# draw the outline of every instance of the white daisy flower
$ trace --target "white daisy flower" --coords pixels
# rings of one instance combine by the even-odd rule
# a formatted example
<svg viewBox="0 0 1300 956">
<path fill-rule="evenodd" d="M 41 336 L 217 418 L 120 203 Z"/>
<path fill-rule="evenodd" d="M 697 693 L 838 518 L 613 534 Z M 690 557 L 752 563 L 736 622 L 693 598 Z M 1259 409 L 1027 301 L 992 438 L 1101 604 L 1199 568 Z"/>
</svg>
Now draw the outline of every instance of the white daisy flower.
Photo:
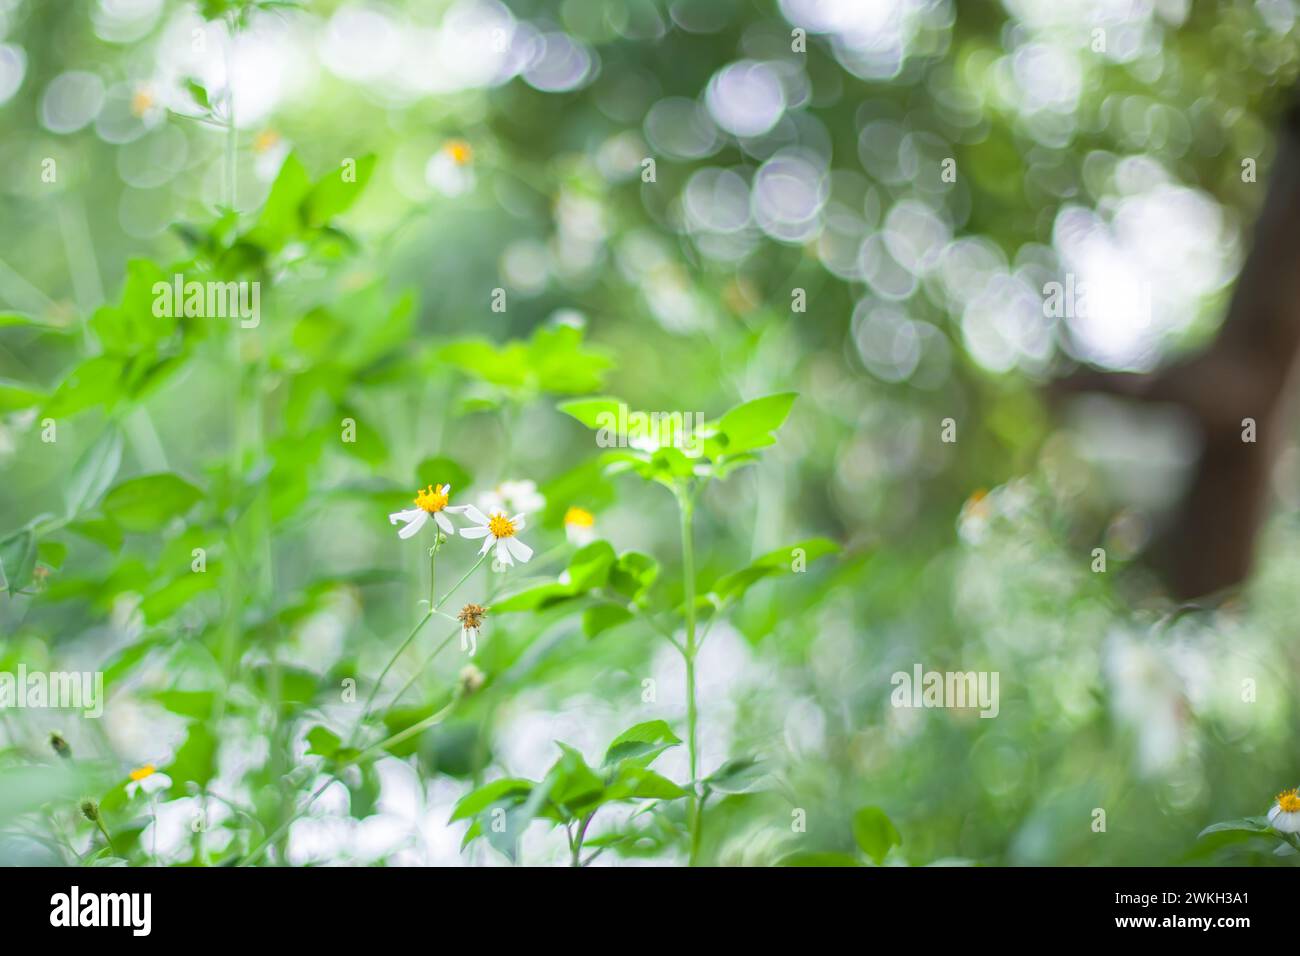
<svg viewBox="0 0 1300 956">
<path fill-rule="evenodd" d="M 584 546 L 595 540 L 597 536 L 594 528 L 595 518 L 592 513 L 582 508 L 574 506 L 567 509 L 564 519 L 566 536 L 570 543 L 580 547 Z"/>
<path fill-rule="evenodd" d="M 535 513 L 543 509 L 546 503 L 545 497 L 538 492 L 535 482 L 528 480 L 505 481 L 480 497 L 480 507 L 489 514 L 496 510 L 512 513 L 518 512 Z"/>
<path fill-rule="evenodd" d="M 390 525 L 403 522 L 404 526 L 398 532 L 400 538 L 407 539 L 419 532 L 431 516 L 440 528 L 449 535 L 455 535 L 455 528 L 445 513 L 458 513 L 465 510 L 464 507 L 449 507 L 448 502 L 451 489 L 450 485 L 430 485 L 426 489 L 418 490 L 414 500 L 415 508 L 389 514 Z"/>
<path fill-rule="evenodd" d="M 1271 826 L 1280 833 L 1295 833 L 1300 832 L 1300 798 L 1295 787 L 1278 795 L 1275 804 L 1269 812 L 1267 819 Z"/>
<path fill-rule="evenodd" d="M 515 559 L 521 562 L 528 562 L 534 551 L 515 536 L 525 528 L 525 515 L 520 513 L 509 518 L 503 510 L 493 510 L 487 515 L 473 506 L 467 506 L 463 513 L 474 524 L 459 531 L 464 538 L 485 538 L 480 555 L 495 547 L 495 559 L 503 565 L 512 565 Z"/>
<path fill-rule="evenodd" d="M 150 795 L 167 789 L 172 785 L 172 781 L 166 774 L 158 772 L 153 764 L 146 764 L 138 768 L 131 770 L 129 774 L 129 781 L 126 786 L 126 790 L 129 796 L 133 796 L 137 791 Z"/>
<path fill-rule="evenodd" d="M 451 199 L 472 190 L 475 184 L 472 146 L 461 140 L 453 140 L 446 144 L 430 158 L 425 169 L 425 177 L 427 184 Z"/>
</svg>

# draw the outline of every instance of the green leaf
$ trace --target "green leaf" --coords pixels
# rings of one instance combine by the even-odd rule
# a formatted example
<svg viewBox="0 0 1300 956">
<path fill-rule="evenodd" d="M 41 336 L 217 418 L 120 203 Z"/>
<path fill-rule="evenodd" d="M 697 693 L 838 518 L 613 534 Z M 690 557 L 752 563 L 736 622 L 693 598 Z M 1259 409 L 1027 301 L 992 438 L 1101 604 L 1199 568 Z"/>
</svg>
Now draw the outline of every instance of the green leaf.
<svg viewBox="0 0 1300 956">
<path fill-rule="evenodd" d="M 618 626 L 633 618 L 632 612 L 622 607 L 606 604 L 600 604 L 588 608 L 583 612 L 582 625 L 585 636 L 590 639 L 594 638 L 605 631 Z"/>
<path fill-rule="evenodd" d="M 518 592 L 503 599 L 492 602 L 491 610 L 495 614 L 526 611 L 542 610 L 575 598 L 578 594 L 570 585 L 560 584 L 546 584 Z"/>
<path fill-rule="evenodd" d="M 44 417 L 59 418 L 69 416 L 86 408 L 98 405 L 109 407 L 121 396 L 121 380 L 123 376 L 124 364 L 122 359 L 107 355 L 101 355 L 87 360 L 72 370 L 57 387 L 43 409 Z"/>
<path fill-rule="evenodd" d="M 658 577 L 659 565 L 653 557 L 640 552 L 628 551 L 620 555 L 617 562 L 610 572 L 608 584 L 614 591 L 631 601 L 640 602 Z"/>
<path fill-rule="evenodd" d="M 448 823 L 476 816 L 498 803 L 504 802 L 515 803 L 523 800 L 532 792 L 535 785 L 532 781 L 520 778 L 504 778 L 483 785 L 465 796 L 457 803 Z"/>
<path fill-rule="evenodd" d="M 1217 833 L 1227 832 L 1270 833 L 1274 832 L 1268 822 L 1266 817 L 1257 816 L 1219 822 L 1206 827 L 1198 835 L 1198 839 Z"/>
<path fill-rule="evenodd" d="M 618 423 L 619 413 L 624 403 L 616 398 L 606 396 L 571 400 L 560 403 L 556 406 L 559 411 L 572 417 L 590 429 L 595 430 L 610 427 L 611 422 Z"/>
<path fill-rule="evenodd" d="M 868 806 L 855 811 L 852 821 L 853 834 L 858 845 L 876 864 L 882 863 L 891 847 L 901 844 L 902 838 L 893 823 L 880 807 Z"/>
<path fill-rule="evenodd" d="M 66 490 L 67 507 L 66 514 L 71 518 L 96 505 L 115 477 L 121 462 L 123 446 L 123 437 L 116 425 L 111 424 L 81 456 L 72 471 Z"/>
<path fill-rule="evenodd" d="M 214 702 L 214 693 L 208 691 L 162 690 L 153 694 L 153 698 L 168 711 L 192 720 L 205 721 L 211 716 Z"/>
<path fill-rule="evenodd" d="M 719 435 L 715 438 L 723 454 L 732 455 L 773 444 L 775 439 L 772 433 L 779 429 L 789 414 L 798 393 L 788 392 L 768 396 L 744 403 L 726 412 L 717 424 Z"/>
<path fill-rule="evenodd" d="M 531 377 L 541 391 L 556 394 L 580 394 L 595 391 L 602 387 L 604 376 L 613 363 L 610 358 L 599 350 L 583 347 L 583 329 L 560 323 L 540 326 L 534 332 L 528 346 L 528 361 Z"/>
<path fill-rule="evenodd" d="M 195 722 L 190 725 L 186 740 L 165 770 L 173 782 L 168 792 L 174 799 L 189 795 L 189 783 L 205 786 L 211 779 L 215 771 L 216 742 L 203 723 Z"/>
<path fill-rule="evenodd" d="M 603 587 L 606 583 L 616 560 L 614 549 L 607 541 L 597 540 L 580 549 L 571 557 L 568 568 L 570 579 L 570 586 L 576 593 Z"/>
<path fill-rule="evenodd" d="M 492 384 L 506 387 L 519 388 L 526 384 L 530 376 L 527 349 L 521 342 L 511 342 L 502 346 L 485 339 L 469 339 L 451 343 L 439 349 L 436 355 L 439 360 L 453 366 L 462 373 Z"/>
<path fill-rule="evenodd" d="M 37 543 L 34 535 L 29 529 L 14 533 L 0 543 L 0 585 L 6 588 L 10 594 L 25 589 L 32 581 L 37 555 Z"/>
<path fill-rule="evenodd" d="M 623 761 L 634 761 L 643 766 L 648 765 L 665 750 L 681 743 L 664 720 L 653 720 L 640 723 L 627 729 L 612 741 L 607 749 L 602 765 L 607 767 Z"/>
<path fill-rule="evenodd" d="M 26 313 L 10 312 L 0 312 L 0 328 L 9 327 L 25 327 L 41 329 L 42 331 L 53 332 L 60 334 L 66 334 L 70 332 L 69 328 L 63 325 L 55 324 L 48 320 L 36 317 Z"/>
<path fill-rule="evenodd" d="M 322 726 L 316 725 L 307 732 L 306 739 L 309 745 L 308 753 L 328 758 L 333 756 L 339 749 L 341 745 L 341 738 L 336 734 Z"/>
<path fill-rule="evenodd" d="M 103 500 L 104 514 L 125 530 L 132 532 L 148 532 L 160 528 L 170 519 L 182 515 L 202 498 L 202 491 L 172 473 L 161 473 L 128 480 L 114 487 Z"/>
<path fill-rule="evenodd" d="M 173 277 L 165 275 L 158 263 L 145 259 L 132 259 L 127 266 L 127 274 L 119 304 L 102 306 L 96 310 L 89 323 L 107 353 L 125 358 L 137 358 L 172 335 L 176 327 L 174 315 L 183 311 L 183 303 L 173 303 L 169 314 L 157 314 L 156 305 L 160 300 L 154 290 L 160 283 L 169 289 L 173 288 Z"/>
<path fill-rule="evenodd" d="M 47 539 L 37 543 L 38 560 L 48 566 L 55 569 L 61 568 L 68 551 L 67 545 L 61 542 Z"/>
<path fill-rule="evenodd" d="M 751 792 L 757 788 L 757 784 L 766 775 L 761 763 L 756 757 L 740 757 L 728 761 L 702 782 L 709 790 L 727 794 L 735 794 Z"/>
<path fill-rule="evenodd" d="M 208 93 L 205 87 L 196 80 L 192 78 L 186 78 L 184 82 L 184 87 L 198 106 L 206 112 L 211 110 L 211 106 Z"/>
<path fill-rule="evenodd" d="M 575 749 L 563 743 L 556 743 L 563 753 L 547 774 L 547 779 L 550 789 L 550 800 L 574 813 L 594 803 L 599 803 L 605 787 L 604 782 L 586 763 L 581 754 Z"/>
<path fill-rule="evenodd" d="M 141 602 L 140 610 L 149 624 L 157 624 L 167 619 L 199 595 L 215 589 L 220 582 L 220 577 L 215 568 L 211 568 L 205 573 L 187 572 L 149 593 Z"/>
<path fill-rule="evenodd" d="M 270 251 L 276 251 L 298 236 L 302 228 L 300 208 L 312 187 L 307 171 L 296 154 L 290 153 L 284 160 L 255 226 L 247 235 L 247 240 Z"/>
<path fill-rule="evenodd" d="M 689 792 L 656 772 L 630 762 L 619 765 L 617 772 L 603 794 L 603 800 L 655 799 L 666 800 L 677 799 L 689 796 Z"/>
<path fill-rule="evenodd" d="M 322 226 L 348 209 L 358 198 L 368 182 L 375 166 L 376 158 L 374 154 L 366 154 L 355 161 L 354 178 L 350 180 L 344 179 L 345 168 L 341 167 L 325 175 L 313 186 L 303 202 L 303 217 L 307 224 L 314 227 Z"/>
<path fill-rule="evenodd" d="M 839 545 L 826 538 L 811 538 L 768 553 L 756 559 L 746 568 L 723 576 L 716 581 L 712 589 L 720 601 L 736 601 L 753 585 L 764 578 L 791 573 L 798 573 L 806 568 L 808 562 L 839 551 Z"/>
<path fill-rule="evenodd" d="M 21 410 L 39 405 L 46 397 L 45 393 L 22 383 L 0 379 L 0 414 Z"/>
</svg>

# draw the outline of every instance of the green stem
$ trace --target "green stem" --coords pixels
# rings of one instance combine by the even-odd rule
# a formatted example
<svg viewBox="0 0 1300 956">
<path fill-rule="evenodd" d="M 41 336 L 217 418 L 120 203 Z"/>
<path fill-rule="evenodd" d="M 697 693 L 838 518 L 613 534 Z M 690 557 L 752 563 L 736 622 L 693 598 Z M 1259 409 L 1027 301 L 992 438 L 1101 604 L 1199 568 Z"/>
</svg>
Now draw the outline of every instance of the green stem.
<svg viewBox="0 0 1300 956">
<path fill-rule="evenodd" d="M 580 823 L 576 834 L 571 842 L 571 861 L 570 865 L 573 867 L 580 867 L 584 864 L 581 860 L 581 853 L 583 841 L 589 825 L 594 816 L 594 811 L 585 816 Z"/>
<path fill-rule="evenodd" d="M 105 839 L 110 852 L 115 856 L 118 856 L 109 834 L 101 819 L 97 818 L 95 822 L 97 827 Z"/>
<path fill-rule="evenodd" d="M 405 639 L 390 658 L 372 687 L 367 699 L 359 726 L 364 725 L 371 713 L 374 702 L 386 676 L 399 658 L 433 615 L 433 611 L 429 610 L 418 620 Z"/>
<path fill-rule="evenodd" d="M 491 552 L 482 553 L 478 560 L 446 594 L 432 607 L 434 611 L 439 610 L 449 597 L 459 589 L 462 584 L 481 566 Z"/>
<path fill-rule="evenodd" d="M 407 682 L 389 701 L 387 706 L 390 708 L 396 705 L 409 690 L 432 662 L 460 631 L 459 623 L 457 628 L 450 633 L 430 654 Z"/>
<path fill-rule="evenodd" d="M 684 593 L 685 597 L 686 639 L 682 652 L 685 665 L 686 683 L 689 771 L 692 793 L 690 816 L 690 840 L 689 863 L 693 866 L 697 860 L 702 828 L 702 808 L 697 788 L 698 772 L 698 715 L 695 665 L 697 652 L 695 574 L 693 540 L 693 517 L 694 501 L 688 489 L 679 489 L 677 495 L 680 518 Z"/>
</svg>

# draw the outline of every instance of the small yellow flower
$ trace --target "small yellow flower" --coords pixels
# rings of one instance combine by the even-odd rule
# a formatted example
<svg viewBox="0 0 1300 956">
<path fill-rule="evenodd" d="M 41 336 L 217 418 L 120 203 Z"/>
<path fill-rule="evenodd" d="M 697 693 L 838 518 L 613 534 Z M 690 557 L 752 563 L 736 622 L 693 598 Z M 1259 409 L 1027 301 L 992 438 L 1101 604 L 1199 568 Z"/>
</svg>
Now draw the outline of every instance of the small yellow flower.
<svg viewBox="0 0 1300 956">
<path fill-rule="evenodd" d="M 425 489 L 418 490 L 414 499 L 415 508 L 389 514 L 390 524 L 396 524 L 400 521 L 404 525 L 399 531 L 399 538 L 406 539 L 417 533 L 431 517 L 435 519 L 436 525 L 449 535 L 455 535 L 455 528 L 444 512 L 457 513 L 464 511 L 464 507 L 450 507 L 448 503 L 451 489 L 451 485 L 428 485 Z"/>
<path fill-rule="evenodd" d="M 146 764 L 129 772 L 129 777 L 132 782 L 139 782 L 155 774 L 156 770 L 155 766 L 151 764 Z"/>
<path fill-rule="evenodd" d="M 474 524 L 460 529 L 461 536 L 467 538 L 485 538 L 480 554 L 486 554 L 495 548 L 495 558 L 501 565 L 512 566 L 515 561 L 526 562 L 533 556 L 533 550 L 518 539 L 517 534 L 525 528 L 525 515 L 521 513 L 509 517 L 504 511 L 494 510 L 488 516 L 473 506 L 466 506 L 462 513 Z"/>
<path fill-rule="evenodd" d="M 444 151 L 457 166 L 465 166 L 472 162 L 473 156 L 473 150 L 469 143 L 463 140 L 458 139 L 447 142 L 443 147 Z"/>
<path fill-rule="evenodd" d="M 596 534 L 594 529 L 595 517 L 591 512 L 576 505 L 567 509 L 564 519 L 566 536 L 571 543 L 582 547 L 596 539 Z"/>
<path fill-rule="evenodd" d="M 448 505 L 450 486 L 440 484 L 436 486 L 430 485 L 425 489 L 418 491 L 414 502 L 418 507 L 432 514 L 442 510 Z"/>
<path fill-rule="evenodd" d="M 258 133 L 251 144 L 254 151 L 259 154 L 264 154 L 271 150 L 280 142 L 281 138 L 280 134 L 276 130 L 268 128 Z"/>
<path fill-rule="evenodd" d="M 136 89 L 132 96 L 130 108 L 133 115 L 139 118 L 143 118 L 155 104 L 155 99 L 151 90 L 146 85 Z"/>
<path fill-rule="evenodd" d="M 574 506 L 567 509 L 564 519 L 565 526 L 578 527 L 590 527 L 594 525 L 595 518 L 592 513 L 582 508 Z"/>
</svg>

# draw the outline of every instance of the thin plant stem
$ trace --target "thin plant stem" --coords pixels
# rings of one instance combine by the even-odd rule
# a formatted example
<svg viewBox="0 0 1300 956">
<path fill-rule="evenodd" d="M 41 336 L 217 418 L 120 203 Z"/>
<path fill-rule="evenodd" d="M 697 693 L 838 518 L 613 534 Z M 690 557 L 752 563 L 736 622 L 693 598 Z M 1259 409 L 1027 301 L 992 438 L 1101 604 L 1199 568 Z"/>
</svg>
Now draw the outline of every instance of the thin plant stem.
<svg viewBox="0 0 1300 956">
<path fill-rule="evenodd" d="M 388 702 L 388 708 L 394 707 L 410 689 L 433 661 L 460 631 L 459 625 L 428 655 L 421 665 L 407 682 Z"/>
<path fill-rule="evenodd" d="M 97 817 L 95 821 L 98 829 L 105 839 L 110 852 L 115 856 L 118 856 L 110 836 L 106 828 L 103 823 L 102 818 Z"/>
<path fill-rule="evenodd" d="M 387 663 L 371 690 L 361 720 L 357 725 L 358 731 L 370 715 L 372 706 L 384 679 L 392 667 L 423 627 L 440 608 L 481 565 L 487 556 L 486 552 L 461 578 L 456 584 L 431 606 L 416 624 L 410 633 Z M 432 561 L 437 549 L 436 545 L 431 555 L 431 575 L 432 573 Z"/>
<path fill-rule="evenodd" d="M 694 501 L 688 488 L 680 488 L 677 495 L 680 516 L 686 635 L 683 653 L 686 681 L 689 772 L 692 789 L 689 864 L 694 865 L 697 860 L 702 828 L 702 808 L 698 790 L 698 714 L 695 663 L 698 648 L 696 638 L 695 576 L 693 538 L 693 521 Z"/>
</svg>

